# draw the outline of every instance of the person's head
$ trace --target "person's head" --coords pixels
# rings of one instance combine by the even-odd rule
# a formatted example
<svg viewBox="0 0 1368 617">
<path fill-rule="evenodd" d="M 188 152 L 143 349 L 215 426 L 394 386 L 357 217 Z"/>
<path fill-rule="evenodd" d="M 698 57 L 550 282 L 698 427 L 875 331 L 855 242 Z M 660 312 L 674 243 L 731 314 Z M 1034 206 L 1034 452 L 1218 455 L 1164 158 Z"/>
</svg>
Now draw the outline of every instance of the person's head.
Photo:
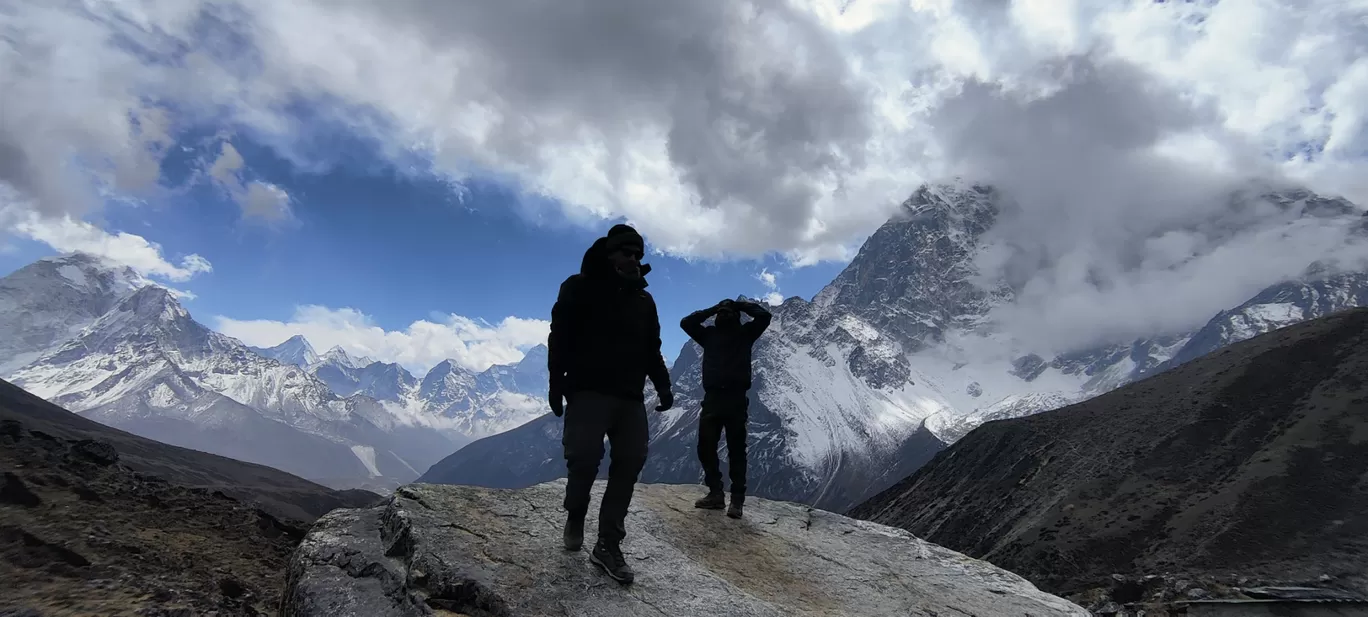
<svg viewBox="0 0 1368 617">
<path fill-rule="evenodd" d="M 721 304 L 715 316 L 715 325 L 720 328 L 732 328 L 740 325 L 740 314 L 731 300 L 724 300 Z"/>
<path fill-rule="evenodd" d="M 615 272 L 624 278 L 633 279 L 640 278 L 642 274 L 641 260 L 644 255 L 644 239 L 630 226 L 623 224 L 613 226 L 608 232 L 604 246 L 604 253 L 610 265 Z"/>
</svg>

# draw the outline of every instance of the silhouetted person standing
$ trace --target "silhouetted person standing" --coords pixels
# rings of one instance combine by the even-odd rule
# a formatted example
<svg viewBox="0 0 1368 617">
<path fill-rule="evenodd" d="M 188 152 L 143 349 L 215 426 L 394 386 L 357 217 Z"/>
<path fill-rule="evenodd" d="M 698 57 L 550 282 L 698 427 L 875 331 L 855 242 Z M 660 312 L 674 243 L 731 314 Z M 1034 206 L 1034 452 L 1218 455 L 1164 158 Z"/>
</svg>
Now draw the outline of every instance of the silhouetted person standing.
<svg viewBox="0 0 1368 617">
<path fill-rule="evenodd" d="M 746 491 L 747 454 L 748 392 L 752 384 L 752 346 L 768 327 L 772 319 L 771 313 L 759 303 L 724 300 L 716 306 L 690 314 L 681 320 L 681 328 L 702 347 L 702 382 L 704 393 L 698 431 L 698 457 L 704 471 L 704 480 L 710 492 L 694 504 L 699 508 L 720 509 L 725 505 L 718 452 L 721 435 L 725 430 L 731 486 L 731 502 L 726 515 L 740 519 Z M 740 320 L 741 311 L 753 318 L 743 325 Z M 711 316 L 715 316 L 714 325 L 708 328 L 702 324 Z"/>
<path fill-rule="evenodd" d="M 580 271 L 563 282 L 553 309 L 548 343 L 550 379 L 549 400 L 553 414 L 564 417 L 563 445 L 568 474 L 564 506 L 568 512 L 563 541 L 567 550 L 580 550 L 591 490 L 604 454 L 604 436 L 610 441 L 611 459 L 607 485 L 600 505 L 598 538 L 589 558 L 619 582 L 632 583 L 635 574 L 623 558 L 619 545 L 625 536 L 625 520 L 637 480 L 646 460 L 648 431 L 643 389 L 648 376 L 660 397 L 657 412 L 672 408 L 673 399 L 667 366 L 661 353 L 660 327 L 657 309 L 644 278 L 651 266 L 641 264 L 645 241 L 630 225 L 615 225 L 585 252 Z M 569 402 L 563 409 L 562 396 Z"/>
</svg>

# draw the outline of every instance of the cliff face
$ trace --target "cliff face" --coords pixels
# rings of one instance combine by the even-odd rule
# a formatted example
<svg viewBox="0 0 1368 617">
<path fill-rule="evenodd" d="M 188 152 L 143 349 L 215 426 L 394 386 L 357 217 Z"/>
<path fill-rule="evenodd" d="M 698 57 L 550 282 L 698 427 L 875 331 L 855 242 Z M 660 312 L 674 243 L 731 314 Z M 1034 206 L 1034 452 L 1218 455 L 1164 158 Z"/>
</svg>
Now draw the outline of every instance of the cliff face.
<svg viewBox="0 0 1368 617">
<path fill-rule="evenodd" d="M 370 509 L 338 509 L 318 520 L 291 561 L 282 614 L 304 617 L 361 614 L 376 616 L 450 614 L 492 616 L 535 615 L 689 615 L 790 617 L 796 615 L 1088 615 L 1080 607 L 1040 591 L 1016 575 L 915 538 L 904 532 L 791 503 L 752 498 L 744 520 L 727 519 L 721 512 L 693 509 L 696 486 L 638 485 L 623 550 L 637 574 L 635 584 L 623 588 L 589 563 L 587 552 L 596 531 L 590 516 L 585 551 L 567 553 L 561 546 L 563 482 L 556 481 L 516 490 L 420 484 L 401 487 L 382 505 Z M 600 498 L 603 484 L 595 486 L 595 499 Z"/>
<path fill-rule="evenodd" d="M 1064 594 L 1111 584 L 1110 575 L 1212 575 L 1286 582 L 1327 581 L 1362 592 L 1368 585 L 1362 567 L 1368 551 L 1368 377 L 1368 309 L 1351 309 L 1253 337 L 1085 402 L 1029 417 L 990 422 L 976 429 L 908 478 L 848 512 L 853 517 L 903 528 L 921 537 L 1017 572 L 1049 591 Z"/>
</svg>

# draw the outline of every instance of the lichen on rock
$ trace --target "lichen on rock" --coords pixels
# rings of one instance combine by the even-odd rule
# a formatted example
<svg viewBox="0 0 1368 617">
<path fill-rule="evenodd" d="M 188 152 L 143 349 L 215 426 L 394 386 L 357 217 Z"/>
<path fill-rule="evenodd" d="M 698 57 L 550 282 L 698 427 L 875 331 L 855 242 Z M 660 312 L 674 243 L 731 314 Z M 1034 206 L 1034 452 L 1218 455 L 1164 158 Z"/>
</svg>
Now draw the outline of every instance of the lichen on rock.
<svg viewBox="0 0 1368 617">
<path fill-rule="evenodd" d="M 634 585 L 620 586 L 588 562 L 587 553 L 596 530 L 592 513 L 587 524 L 585 550 L 570 553 L 561 547 L 563 479 L 518 490 L 419 484 L 402 486 L 383 504 L 371 509 L 338 509 L 316 521 L 291 560 L 281 615 L 304 617 L 451 615 L 506 617 L 529 615 L 688 615 L 788 617 L 813 615 L 918 616 L 959 614 L 1035 616 L 1088 615 L 1081 607 L 1040 591 L 1018 575 L 921 540 L 904 531 L 790 503 L 751 498 L 741 521 L 691 507 L 699 487 L 679 485 L 639 485 L 628 518 L 624 553 L 637 574 Z M 595 501 L 602 496 L 603 482 L 594 486 Z"/>
</svg>

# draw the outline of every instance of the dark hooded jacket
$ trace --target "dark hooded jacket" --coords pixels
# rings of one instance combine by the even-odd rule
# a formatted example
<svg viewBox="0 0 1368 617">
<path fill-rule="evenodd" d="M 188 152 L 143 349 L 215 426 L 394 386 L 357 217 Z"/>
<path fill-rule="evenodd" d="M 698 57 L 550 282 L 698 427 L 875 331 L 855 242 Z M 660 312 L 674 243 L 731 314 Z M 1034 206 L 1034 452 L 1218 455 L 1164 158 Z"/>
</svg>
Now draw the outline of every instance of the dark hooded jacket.
<svg viewBox="0 0 1368 617">
<path fill-rule="evenodd" d="M 579 391 L 593 391 L 635 400 L 644 400 L 645 379 L 650 378 L 658 393 L 669 390 L 669 374 L 661 350 L 660 327 L 657 308 L 643 277 L 651 270 L 649 265 L 642 265 L 642 279 L 634 283 L 624 279 L 614 272 L 604 252 L 605 238 L 600 238 L 584 254 L 580 272 L 563 281 L 553 308 L 548 345 L 548 362 L 553 388 L 567 395 Z"/>
<path fill-rule="evenodd" d="M 739 304 L 737 309 L 752 316 L 751 321 L 728 328 L 703 325 L 711 310 L 696 311 L 681 319 L 680 326 L 703 350 L 701 373 L 702 384 L 706 392 L 728 390 L 744 392 L 752 387 L 752 347 L 772 322 L 772 314 L 760 304 Z"/>
</svg>

